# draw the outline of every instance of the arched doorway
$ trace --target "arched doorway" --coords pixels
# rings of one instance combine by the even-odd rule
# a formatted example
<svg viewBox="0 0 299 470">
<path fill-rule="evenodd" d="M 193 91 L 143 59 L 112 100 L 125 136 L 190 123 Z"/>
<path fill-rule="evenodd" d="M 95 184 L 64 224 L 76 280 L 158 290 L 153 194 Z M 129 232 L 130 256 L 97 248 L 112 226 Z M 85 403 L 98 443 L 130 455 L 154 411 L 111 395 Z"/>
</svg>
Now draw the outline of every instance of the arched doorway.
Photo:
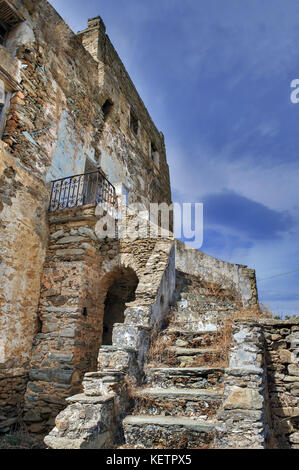
<svg viewBox="0 0 299 470">
<path fill-rule="evenodd" d="M 112 345 L 112 334 L 114 323 L 124 323 L 124 313 L 126 308 L 126 304 L 135 300 L 135 292 L 138 285 L 138 277 L 132 268 L 120 268 L 111 274 L 110 273 L 111 279 L 110 286 L 108 289 L 104 305 L 103 332 L 102 345 Z"/>
</svg>

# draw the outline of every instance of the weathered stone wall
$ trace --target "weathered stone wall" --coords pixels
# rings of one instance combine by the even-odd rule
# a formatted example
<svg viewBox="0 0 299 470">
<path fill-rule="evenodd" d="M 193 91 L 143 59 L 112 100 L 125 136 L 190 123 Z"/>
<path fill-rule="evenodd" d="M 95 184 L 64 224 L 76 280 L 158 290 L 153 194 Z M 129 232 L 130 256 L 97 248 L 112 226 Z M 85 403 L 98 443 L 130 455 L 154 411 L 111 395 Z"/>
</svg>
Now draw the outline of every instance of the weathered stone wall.
<svg viewBox="0 0 299 470">
<path fill-rule="evenodd" d="M 110 448 L 123 441 L 122 430 L 122 421 L 131 407 L 130 387 L 127 383 L 138 384 L 143 376 L 143 367 L 148 354 L 149 342 L 150 335 L 161 327 L 165 315 L 169 310 L 169 303 L 172 299 L 175 283 L 174 244 L 171 240 L 146 240 L 137 240 L 133 244 L 127 241 L 122 241 L 119 253 L 121 266 L 133 266 L 140 279 L 135 301 L 130 303 L 125 312 L 125 323 L 114 325 L 113 334 L 113 345 L 100 348 L 98 359 L 98 371 L 85 374 L 83 382 L 83 388 L 84 392 L 66 400 L 68 406 L 55 418 L 55 427 L 45 439 L 46 444 L 51 448 L 65 448 L 69 449 L 90 448 Z M 82 419 L 80 427 L 77 426 L 79 413 Z M 102 281 L 111 276 L 111 273 L 103 277 Z M 134 247 L 134 258 L 131 257 L 131 252 Z M 149 283 L 149 274 L 151 278 Z"/>
<path fill-rule="evenodd" d="M 40 280 L 47 242 L 47 226 L 45 212 L 46 191 L 44 186 L 36 176 L 25 171 L 18 161 L 7 152 L 4 144 L 0 140 L 0 244 L 1 248 L 0 259 L 0 408 L 3 421 L 0 425 L 0 429 L 6 429 L 6 418 L 12 419 L 16 417 L 17 405 L 23 402 L 34 335 L 37 329 L 37 310 L 40 287 Z"/>
<path fill-rule="evenodd" d="M 155 127 L 135 89 L 133 99 L 142 124 L 140 128 L 141 140 L 135 136 L 126 120 L 122 120 L 121 102 L 128 108 L 133 86 L 123 67 L 112 72 L 123 76 L 108 78 L 113 63 L 121 63 L 107 37 L 107 54 L 113 54 L 104 66 L 94 59 L 46 0 L 10 0 L 22 20 L 11 30 L 4 47 L 0 45 L 0 78 L 12 95 L 4 122 L 5 126 L 0 145 L 0 241 L 1 245 L 0 320 L 1 413 L 6 417 L 15 412 L 17 403 L 22 402 L 28 371 L 34 334 L 41 326 L 37 315 L 40 292 L 40 278 L 46 253 L 48 225 L 46 215 L 49 202 L 49 181 L 55 178 L 64 177 L 84 172 L 87 158 L 95 165 L 102 164 L 103 169 L 121 194 L 125 185 L 131 199 L 145 202 L 170 202 L 170 185 L 163 138 Z M 71 308 L 73 313 L 62 319 L 59 328 L 66 321 L 65 329 L 70 336 L 78 307 L 70 292 L 80 280 L 88 278 L 84 295 L 94 311 L 86 322 L 81 319 L 81 337 L 89 337 L 91 350 L 99 345 L 90 332 L 101 328 L 101 320 L 94 305 L 92 278 L 89 273 L 94 273 L 94 283 L 97 276 L 93 258 L 87 254 L 88 262 L 78 261 L 75 252 L 67 266 L 62 255 L 57 269 L 52 267 L 51 252 L 53 242 L 47 256 L 39 312 L 44 318 L 43 327 L 50 331 L 38 333 L 34 345 L 35 355 L 34 364 L 39 353 L 39 362 L 49 363 L 55 372 L 61 362 L 68 364 L 68 360 L 77 364 L 78 374 L 59 376 L 59 393 L 65 394 L 71 386 L 80 384 L 81 371 L 95 367 L 94 351 L 83 358 L 79 345 L 72 357 L 60 357 L 68 352 L 70 343 L 81 339 L 68 336 L 55 342 L 55 330 L 51 330 L 57 355 L 48 359 L 42 347 L 39 335 L 50 334 L 54 316 L 59 317 L 59 308 Z M 119 106 L 115 100 L 112 117 L 104 121 L 102 106 L 108 92 L 109 86 L 119 80 Z M 145 128 L 148 141 L 154 141 L 160 155 L 160 165 L 153 164 L 149 150 L 145 152 Z M 60 281 L 62 294 L 45 297 L 48 274 L 55 288 Z M 102 250 L 109 266 L 111 250 L 116 254 L 117 248 L 108 244 Z M 31 416 L 31 421 L 39 429 L 37 416 Z M 45 418 L 50 415 L 46 405 L 43 410 Z M 46 316 L 44 304 L 48 302 L 49 311 Z M 69 295 L 64 307 L 63 299 Z"/>
<path fill-rule="evenodd" d="M 277 448 L 299 448 L 299 320 L 294 319 L 286 321 L 268 320 L 261 323 L 265 340 L 265 356 L 267 368 L 268 388 L 268 412 L 271 417 L 271 446 Z"/>
<path fill-rule="evenodd" d="M 268 319 L 256 320 L 236 321 L 233 327 L 233 334 L 229 366 L 225 372 L 225 399 L 222 406 L 217 414 L 217 430 L 216 447 L 223 448 L 272 448 L 281 449 L 298 448 L 299 414 L 298 382 L 299 320 L 279 321 Z"/>
<path fill-rule="evenodd" d="M 104 305 L 108 290 L 115 280 L 121 277 L 121 269 L 133 269 L 139 281 L 135 294 L 135 300 L 128 304 L 128 312 L 125 311 L 125 322 L 115 326 L 113 334 L 113 345 L 120 347 L 136 347 L 138 351 L 138 361 L 141 365 L 145 352 L 140 344 L 147 344 L 144 335 L 152 326 L 154 322 L 162 322 L 163 315 L 168 309 L 174 286 L 174 263 L 173 240 L 143 239 L 138 240 L 98 239 L 95 230 L 98 220 L 95 206 L 85 207 L 59 211 L 49 215 L 50 231 L 48 248 L 43 273 L 38 315 L 40 323 L 40 330 L 35 338 L 31 364 L 30 377 L 26 393 L 24 420 L 29 423 L 31 432 L 41 432 L 53 424 L 53 419 L 65 404 L 65 398 L 79 392 L 84 373 L 97 370 L 98 352 L 101 346 L 103 330 Z M 136 321 L 136 309 L 143 307 L 142 323 Z M 153 309 L 149 308 L 153 304 Z"/>
<path fill-rule="evenodd" d="M 264 360 L 264 341 L 262 327 L 254 322 L 238 321 L 233 325 L 232 342 L 229 355 L 229 367 L 225 370 L 224 383 L 224 401 L 217 414 L 216 441 L 216 448 L 265 448 L 267 427 L 265 415 L 266 402 L 267 398 L 266 375 Z"/>
<path fill-rule="evenodd" d="M 67 112 L 71 116 L 67 124 L 70 133 L 76 133 L 77 137 L 66 158 L 76 170 L 77 155 L 84 153 L 83 147 L 90 146 L 97 128 L 92 123 L 92 118 L 102 111 L 96 100 L 97 78 L 97 66 L 73 34 L 68 29 L 47 2 L 24 2 L 14 1 L 15 6 L 25 20 L 12 30 L 5 46 L 0 48 L 1 60 L 1 76 L 12 95 L 6 118 L 6 123 L 0 147 L 0 192 L 1 196 L 0 211 L 1 274 L 0 289 L 1 314 L 0 321 L 2 350 L 1 367 L 1 413 L 4 417 L 17 416 L 17 404 L 22 404 L 27 378 L 34 334 L 38 329 L 37 311 L 40 292 L 40 279 L 47 246 L 48 230 L 46 215 L 49 202 L 49 190 L 45 183 L 46 174 L 65 139 L 59 132 L 60 123 Z M 55 36 L 56 26 L 56 22 L 65 36 L 65 41 Z M 64 154 L 60 150 L 60 165 L 64 165 Z M 53 43 L 49 40 L 52 33 Z"/>
<path fill-rule="evenodd" d="M 244 266 L 225 262 L 212 257 L 189 247 L 184 243 L 176 240 L 176 268 L 182 272 L 198 276 L 206 282 L 221 284 L 223 288 L 234 289 L 244 306 L 253 306 L 257 304 L 258 300 L 255 271 Z"/>
<path fill-rule="evenodd" d="M 166 153 L 163 134 L 157 130 L 151 118 L 125 68 L 106 33 L 105 25 L 99 17 L 88 21 L 88 29 L 77 34 L 84 46 L 99 63 L 99 77 L 101 92 L 100 99 L 103 105 L 107 99 L 113 103 L 112 110 L 105 123 L 99 153 L 99 157 L 102 167 L 107 174 L 110 181 L 114 184 L 122 183 L 127 189 L 129 193 L 128 201 L 132 203 L 136 202 L 143 203 L 147 208 L 149 202 L 171 202 L 169 171 L 166 159 Z M 139 122 L 139 128 L 137 136 L 130 127 L 130 112 L 132 108 Z M 151 145 L 153 143 L 159 155 L 159 163 L 155 162 L 152 157 Z"/>
</svg>

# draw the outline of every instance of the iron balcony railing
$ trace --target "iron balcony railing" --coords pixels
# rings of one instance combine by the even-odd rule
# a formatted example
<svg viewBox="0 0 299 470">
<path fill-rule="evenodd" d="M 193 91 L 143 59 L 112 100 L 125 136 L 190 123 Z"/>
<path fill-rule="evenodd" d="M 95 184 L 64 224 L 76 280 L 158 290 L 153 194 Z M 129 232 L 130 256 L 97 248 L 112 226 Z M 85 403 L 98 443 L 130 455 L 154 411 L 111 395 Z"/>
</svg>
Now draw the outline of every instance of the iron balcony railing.
<svg viewBox="0 0 299 470">
<path fill-rule="evenodd" d="M 100 169 L 97 171 L 68 177 L 56 180 L 52 182 L 51 198 L 50 199 L 49 212 L 54 212 L 59 210 L 82 206 L 93 203 L 105 203 L 109 206 L 116 206 L 116 192 L 114 187 L 107 179 Z"/>
</svg>

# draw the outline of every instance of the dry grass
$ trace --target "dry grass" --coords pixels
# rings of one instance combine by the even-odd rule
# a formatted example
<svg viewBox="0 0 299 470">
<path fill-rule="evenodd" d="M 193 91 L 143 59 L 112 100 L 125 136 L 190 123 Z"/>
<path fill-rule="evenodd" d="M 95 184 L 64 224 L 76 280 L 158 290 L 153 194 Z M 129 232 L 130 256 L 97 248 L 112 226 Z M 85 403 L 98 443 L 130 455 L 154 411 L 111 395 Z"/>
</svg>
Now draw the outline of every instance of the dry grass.
<svg viewBox="0 0 299 470">
<path fill-rule="evenodd" d="M 203 442 L 197 447 L 189 447 L 188 435 L 188 431 L 184 431 L 178 440 L 174 437 L 167 441 L 161 437 L 158 441 L 155 447 L 157 449 L 176 449 L 180 450 L 189 449 L 193 449 L 200 450 L 209 449 L 213 448 L 213 443 L 211 442 Z"/>
<path fill-rule="evenodd" d="M 235 291 L 233 287 L 229 288 L 223 288 L 223 287 L 220 283 L 212 282 L 201 281 L 201 287 L 205 289 L 207 291 L 205 295 L 208 297 L 216 297 L 220 299 L 224 299 L 233 301 L 236 297 L 236 295 Z"/>
<path fill-rule="evenodd" d="M 45 444 L 44 444 L 42 439 L 31 435 L 25 431 L 18 431 L 7 434 L 0 437 L 0 449 L 42 449 L 46 448 Z"/>
<path fill-rule="evenodd" d="M 169 441 L 165 441 L 164 439 L 160 439 L 158 443 L 157 449 L 187 449 L 188 443 L 188 432 L 184 431 L 180 437 L 178 442 L 174 435 Z"/>
<path fill-rule="evenodd" d="M 146 409 L 150 409 L 155 406 L 156 407 L 160 409 L 163 416 L 171 415 L 173 411 L 177 409 L 178 405 L 177 401 L 170 401 L 166 402 L 162 401 L 158 401 L 154 398 L 145 396 L 143 396 L 139 398 L 138 405 L 137 404 L 133 411 L 133 414 L 139 414 L 139 409 L 141 408 Z M 186 401 L 184 401 L 184 406 L 186 403 Z"/>
<path fill-rule="evenodd" d="M 214 344 L 214 347 L 221 351 L 221 355 L 212 362 L 212 365 L 220 367 L 228 367 L 229 357 L 229 351 L 232 341 L 232 330 L 234 322 L 241 320 L 259 319 L 264 318 L 268 318 L 269 312 L 263 312 L 258 304 L 253 306 L 241 307 L 235 311 L 231 316 L 224 320 L 223 327 L 216 336 Z M 273 315 L 270 313 L 271 317 Z"/>
<path fill-rule="evenodd" d="M 128 376 L 125 376 L 124 381 L 124 386 L 127 394 L 129 398 L 130 399 L 134 399 L 136 395 L 136 388 L 135 384 L 134 384 L 129 380 Z"/>
<path fill-rule="evenodd" d="M 192 361 L 188 361 L 188 365 L 194 367 L 206 366 L 223 367 L 228 367 L 228 355 L 232 339 L 232 328 L 235 321 L 266 318 L 273 317 L 270 311 L 257 305 L 246 307 L 236 307 L 236 310 L 223 321 L 222 327 L 208 346 L 202 347 L 208 351 L 203 355 L 194 357 Z M 149 362 L 154 365 L 181 366 L 182 362 L 176 355 L 174 350 L 170 350 L 170 347 L 174 345 L 177 337 L 174 333 L 168 335 L 163 332 L 159 333 L 156 339 L 152 338 L 149 353 Z M 201 338 L 196 338 L 188 348 L 190 349 L 200 347 Z M 213 295 L 216 290 L 220 286 L 214 285 Z M 227 298 L 227 291 L 224 296 Z M 182 366 L 185 367 L 187 363 Z M 215 349 L 217 351 L 211 351 Z"/>
<path fill-rule="evenodd" d="M 156 340 L 151 339 L 149 354 L 149 362 L 152 364 L 160 364 L 164 363 L 170 365 L 174 365 L 176 362 L 175 352 L 170 350 L 170 346 L 173 345 L 176 338 L 175 334 L 167 335 L 167 337 L 163 331 L 158 336 Z"/>
<path fill-rule="evenodd" d="M 262 303 L 260 303 L 260 309 L 263 315 L 262 319 L 263 318 L 273 318 L 271 319 L 275 318 L 275 316 L 271 310 L 266 306 Z"/>
<path fill-rule="evenodd" d="M 166 416 L 172 416 L 177 414 L 184 415 L 189 401 L 188 399 L 177 399 L 166 401 L 146 396 L 140 396 L 138 401 L 135 406 L 132 413 L 134 415 L 140 414 L 140 409 L 148 410 L 155 408 L 159 413 L 159 415 Z M 196 415 L 197 416 L 204 415 L 210 418 L 214 416 L 218 407 L 218 402 L 210 403 L 208 408 L 201 401 L 196 401 L 194 410 L 194 414 L 190 417 L 190 419 Z"/>
<path fill-rule="evenodd" d="M 235 321 L 242 320 L 248 320 L 258 318 L 268 318 L 273 316 L 269 310 L 262 309 L 257 305 L 250 307 L 240 307 L 233 313 L 224 320 L 222 328 L 215 336 L 214 340 L 209 345 L 204 347 L 208 352 L 200 356 L 194 357 L 193 361 L 188 362 L 188 365 L 195 367 L 205 366 L 228 367 L 228 354 L 232 339 L 232 328 Z M 174 345 L 177 338 L 175 334 L 167 335 L 163 332 L 158 335 L 157 339 L 151 341 L 149 356 L 149 361 L 154 365 L 159 365 L 164 364 L 170 366 L 178 366 L 182 363 L 180 359 L 176 357 L 175 352 L 169 349 Z M 194 347 L 200 347 L 201 338 L 197 338 L 190 344 L 190 349 Z M 213 348 L 217 351 L 212 352 Z M 210 348 L 211 352 L 208 351 Z"/>
<path fill-rule="evenodd" d="M 16 415 L 17 419 L 15 423 L 10 427 L 10 431 L 2 435 L 0 433 L 0 449 L 42 449 L 46 448 L 46 447 L 41 436 L 37 436 L 29 432 L 27 427 L 23 420 L 23 409 L 20 403 L 16 407 Z"/>
</svg>

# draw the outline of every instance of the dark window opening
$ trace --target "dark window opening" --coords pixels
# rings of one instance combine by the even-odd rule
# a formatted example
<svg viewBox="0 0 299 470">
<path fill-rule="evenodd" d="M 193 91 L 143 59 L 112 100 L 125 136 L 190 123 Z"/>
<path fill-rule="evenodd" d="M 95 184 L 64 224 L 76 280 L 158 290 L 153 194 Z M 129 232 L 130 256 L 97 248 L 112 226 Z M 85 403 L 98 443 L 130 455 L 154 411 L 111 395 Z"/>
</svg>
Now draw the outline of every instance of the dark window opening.
<svg viewBox="0 0 299 470">
<path fill-rule="evenodd" d="M 139 121 L 137 116 L 133 109 L 131 107 L 130 116 L 130 127 L 133 132 L 138 136 L 139 134 Z"/>
<path fill-rule="evenodd" d="M 108 290 L 105 302 L 103 326 L 103 334 L 102 345 L 112 345 L 112 336 L 113 328 L 115 323 L 123 323 L 125 318 L 124 313 L 126 308 L 126 304 L 135 300 L 135 292 L 138 285 L 138 277 L 132 269 L 128 268 L 124 268 L 117 272 L 113 283 Z"/>
<path fill-rule="evenodd" d="M 111 113 L 113 106 L 113 104 L 111 100 L 107 99 L 102 107 L 103 117 L 105 122 Z"/>
<path fill-rule="evenodd" d="M 7 26 L 2 22 L 0 20 L 0 44 L 3 45 L 4 45 L 7 37 L 8 31 L 8 26 Z"/>
<path fill-rule="evenodd" d="M 6 119 L 8 108 L 9 110 L 10 102 L 11 92 L 6 89 L 4 82 L 0 79 L 0 140 L 2 137 L 2 135 L 4 131 L 6 123 Z"/>
<path fill-rule="evenodd" d="M 0 44 L 4 46 L 7 36 L 11 29 L 19 23 L 25 19 L 20 17 L 12 5 L 5 0 L 0 0 Z"/>
<path fill-rule="evenodd" d="M 88 313 L 87 314 L 87 309 L 88 308 L 84 307 L 82 313 L 85 318 L 87 317 Z"/>
<path fill-rule="evenodd" d="M 36 333 L 38 334 L 42 333 L 43 324 L 41 319 L 38 316 L 37 321 L 37 329 Z"/>
</svg>

